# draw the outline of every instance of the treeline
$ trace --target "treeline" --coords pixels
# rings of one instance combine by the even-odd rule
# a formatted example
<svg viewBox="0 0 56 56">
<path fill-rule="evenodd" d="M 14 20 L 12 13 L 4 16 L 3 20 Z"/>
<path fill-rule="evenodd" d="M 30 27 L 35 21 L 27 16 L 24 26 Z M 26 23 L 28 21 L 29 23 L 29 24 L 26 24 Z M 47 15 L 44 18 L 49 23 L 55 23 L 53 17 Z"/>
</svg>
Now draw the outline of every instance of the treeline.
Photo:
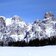
<svg viewBox="0 0 56 56">
<path fill-rule="evenodd" d="M 52 45 L 56 45 L 56 36 L 53 36 L 47 39 L 43 39 L 39 40 L 39 39 L 30 40 L 29 43 L 27 43 L 24 41 L 11 42 L 8 42 L 8 45 L 4 45 L 3 42 L 0 42 L 0 46 L 17 46 L 21 47 L 28 46 L 41 46 Z"/>
</svg>

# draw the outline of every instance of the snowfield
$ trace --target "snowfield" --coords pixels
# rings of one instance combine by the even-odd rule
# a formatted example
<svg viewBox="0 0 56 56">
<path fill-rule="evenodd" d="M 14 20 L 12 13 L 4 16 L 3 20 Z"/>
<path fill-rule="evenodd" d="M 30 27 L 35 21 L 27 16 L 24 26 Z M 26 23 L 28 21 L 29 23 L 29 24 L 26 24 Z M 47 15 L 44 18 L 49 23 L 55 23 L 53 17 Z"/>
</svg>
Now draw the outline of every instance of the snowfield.
<svg viewBox="0 0 56 56">
<path fill-rule="evenodd" d="M 56 56 L 56 46 L 44 46 L 42 47 L 0 47 L 0 56 Z"/>
</svg>

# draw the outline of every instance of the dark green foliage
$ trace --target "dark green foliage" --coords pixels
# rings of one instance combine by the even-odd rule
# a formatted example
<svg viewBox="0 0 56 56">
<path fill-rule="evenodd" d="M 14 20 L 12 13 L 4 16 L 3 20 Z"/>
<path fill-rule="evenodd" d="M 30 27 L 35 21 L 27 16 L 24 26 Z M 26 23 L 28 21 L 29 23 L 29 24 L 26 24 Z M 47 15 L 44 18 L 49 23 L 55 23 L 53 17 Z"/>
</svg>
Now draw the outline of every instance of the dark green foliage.
<svg viewBox="0 0 56 56">
<path fill-rule="evenodd" d="M 30 46 L 39 46 L 40 45 L 39 42 L 40 42 L 39 39 L 34 39 L 36 40 L 29 40 L 31 41 L 27 44 Z"/>
<path fill-rule="evenodd" d="M 3 42 L 0 42 L 0 46 L 3 46 Z"/>
<path fill-rule="evenodd" d="M 27 46 L 27 43 L 24 41 L 18 41 L 16 42 L 10 42 L 9 41 L 8 46 Z"/>
<path fill-rule="evenodd" d="M 28 46 L 39 46 L 52 45 L 56 45 L 56 36 L 52 36 L 52 37 L 45 39 L 38 40 L 40 39 L 38 39 L 30 40 L 29 43 L 27 43 L 24 41 L 11 42 L 8 43 L 8 46 L 17 46 L 21 47 Z M 2 41 L 1 43 L 0 41 L 0 46 L 4 46 Z"/>
</svg>

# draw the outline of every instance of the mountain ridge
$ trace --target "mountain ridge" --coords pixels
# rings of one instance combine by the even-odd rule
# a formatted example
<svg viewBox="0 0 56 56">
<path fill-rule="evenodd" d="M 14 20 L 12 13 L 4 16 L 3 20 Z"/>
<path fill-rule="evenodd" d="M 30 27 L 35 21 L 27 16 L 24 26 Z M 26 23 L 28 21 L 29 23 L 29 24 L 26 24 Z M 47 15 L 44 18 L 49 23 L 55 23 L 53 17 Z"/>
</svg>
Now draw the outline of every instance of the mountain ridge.
<svg viewBox="0 0 56 56">
<path fill-rule="evenodd" d="M 28 43 L 32 40 L 39 39 L 39 40 L 43 39 L 47 39 L 53 36 L 56 36 L 56 20 L 54 16 L 51 12 L 46 12 L 44 16 L 44 19 L 42 20 L 37 20 L 32 23 L 33 24 L 28 24 L 24 22 L 21 18 L 22 17 L 16 16 L 11 17 L 13 18 L 5 18 L 4 16 L 0 16 L 0 41 L 2 41 L 4 45 L 8 45 L 9 42 L 13 42 L 22 41 L 26 41 L 24 42 Z"/>
</svg>

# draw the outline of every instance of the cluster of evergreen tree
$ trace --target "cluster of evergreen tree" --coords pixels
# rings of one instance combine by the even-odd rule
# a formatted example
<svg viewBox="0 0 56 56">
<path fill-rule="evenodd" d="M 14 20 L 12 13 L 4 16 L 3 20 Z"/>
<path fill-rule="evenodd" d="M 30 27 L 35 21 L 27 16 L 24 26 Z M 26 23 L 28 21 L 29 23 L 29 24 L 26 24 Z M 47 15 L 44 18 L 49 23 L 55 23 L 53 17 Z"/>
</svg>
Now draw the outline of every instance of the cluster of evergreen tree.
<svg viewBox="0 0 56 56">
<path fill-rule="evenodd" d="M 48 39 L 43 39 L 39 40 L 39 39 L 30 40 L 29 43 L 27 43 L 24 41 L 11 42 L 9 42 L 8 41 L 8 46 L 17 46 L 21 47 L 26 46 L 41 46 L 52 45 L 56 45 L 56 36 L 51 36 L 53 37 L 49 37 Z M 3 42 L 0 42 L 0 46 L 7 46 L 7 45 L 4 45 Z"/>
</svg>

